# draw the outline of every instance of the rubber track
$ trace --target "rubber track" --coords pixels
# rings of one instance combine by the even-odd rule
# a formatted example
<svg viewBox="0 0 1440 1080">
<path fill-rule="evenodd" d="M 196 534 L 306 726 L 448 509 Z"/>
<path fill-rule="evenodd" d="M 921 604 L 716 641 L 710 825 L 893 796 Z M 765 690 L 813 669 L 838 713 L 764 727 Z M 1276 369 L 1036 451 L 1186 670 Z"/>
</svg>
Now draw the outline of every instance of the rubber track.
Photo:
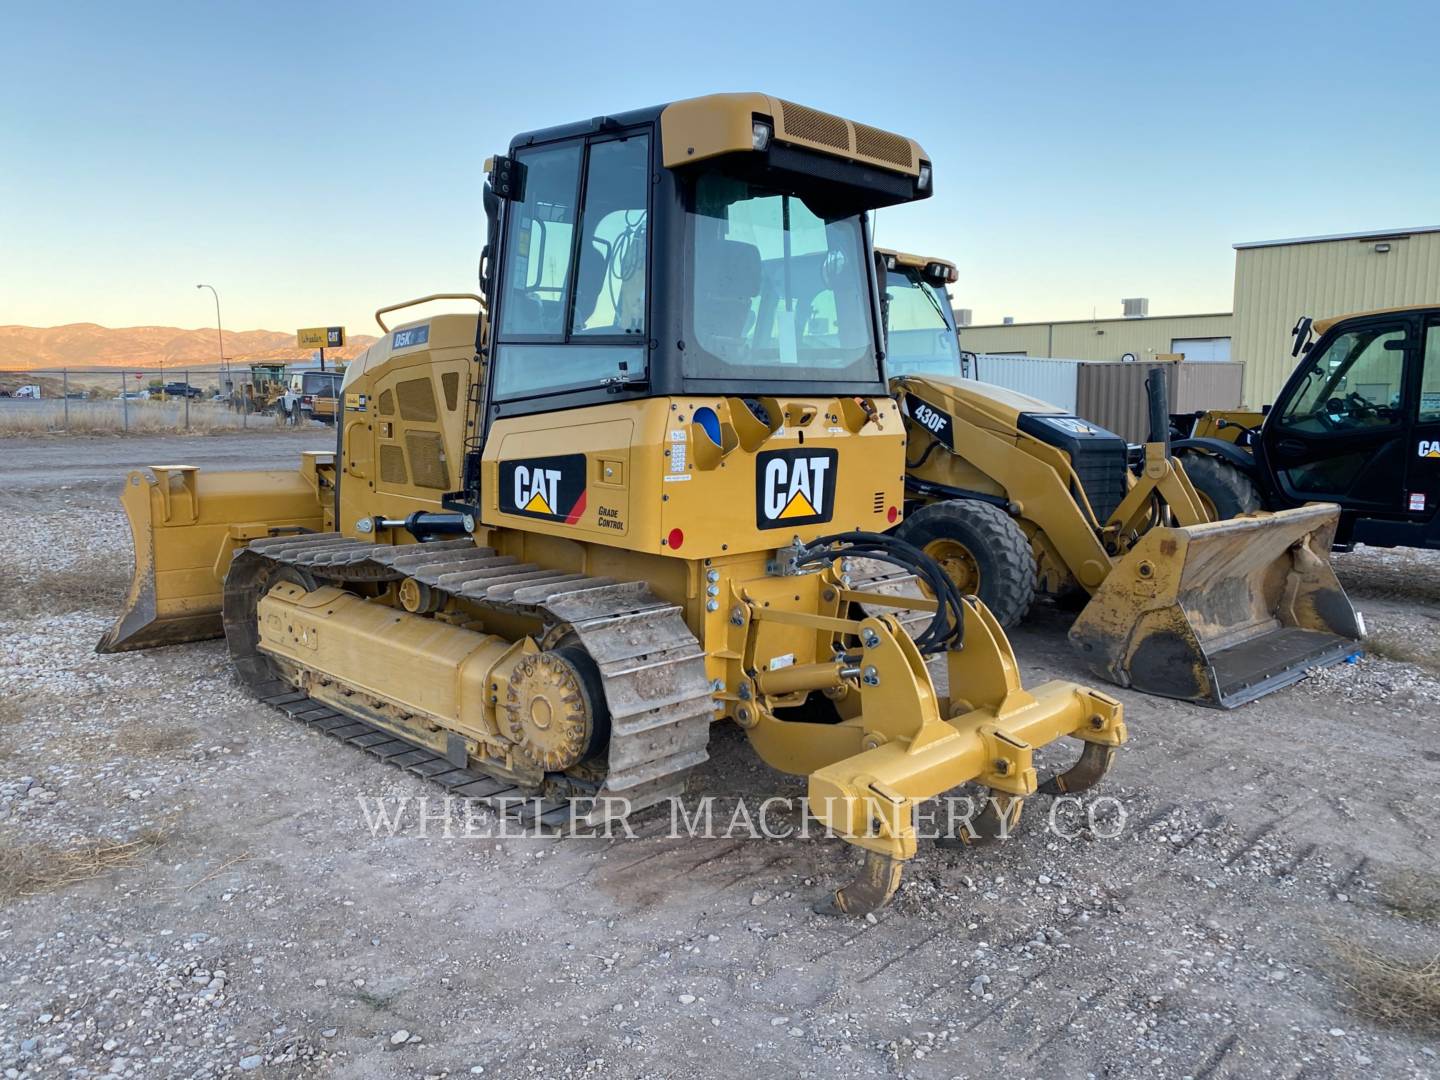
<svg viewBox="0 0 1440 1080">
<path fill-rule="evenodd" d="M 258 601 L 254 584 L 284 565 L 309 574 L 319 582 L 390 582 L 410 577 L 444 593 L 481 606 L 538 617 L 545 623 L 547 639 L 574 633 L 598 667 L 612 722 L 607 775 L 597 791 L 592 781 L 576 779 L 572 786 L 600 797 L 624 798 L 633 812 L 683 794 L 689 772 L 709 757 L 706 748 L 715 708 L 701 646 L 684 621 L 679 607 L 659 599 L 645 582 L 625 582 L 527 565 L 465 539 L 416 545 L 376 545 L 331 533 L 259 539 L 237 554 L 226 582 L 226 629 L 237 670 L 260 699 L 325 730 L 380 756 L 386 748 L 375 736 L 408 745 L 405 740 L 329 703 L 315 702 L 281 679 L 245 633 L 232 633 L 232 625 Z M 395 756 L 397 763 L 471 797 L 510 800 L 527 793 L 508 782 L 472 769 L 457 769 L 448 759 L 428 749 L 416 748 Z M 462 789 L 480 783 L 502 786 L 488 795 L 480 788 Z M 560 813 L 563 802 L 532 817 Z"/>
</svg>

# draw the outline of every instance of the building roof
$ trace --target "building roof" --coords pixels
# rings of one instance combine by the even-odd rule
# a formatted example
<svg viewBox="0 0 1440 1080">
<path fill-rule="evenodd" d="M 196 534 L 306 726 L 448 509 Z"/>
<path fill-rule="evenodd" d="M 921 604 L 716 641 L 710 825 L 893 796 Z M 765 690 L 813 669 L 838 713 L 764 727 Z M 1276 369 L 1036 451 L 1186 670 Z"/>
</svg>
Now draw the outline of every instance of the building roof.
<svg viewBox="0 0 1440 1080">
<path fill-rule="evenodd" d="M 1323 235 L 1252 242 L 1237 243 L 1232 245 L 1235 250 L 1296 245 L 1353 240 L 1377 240 L 1405 238 L 1412 235 L 1440 232 L 1440 226 L 1419 227 L 1419 228 Z"/>
<path fill-rule="evenodd" d="M 1070 325 L 1081 325 L 1107 323 L 1126 324 L 1142 324 L 1181 319 L 1230 318 L 1234 312 L 1211 312 L 1209 313 L 1189 313 L 1128 317 L 1122 316 L 1064 320 L 1048 320 L 1022 323 L 978 324 L 962 328 L 966 330 L 996 328 L 1000 329 Z"/>
</svg>

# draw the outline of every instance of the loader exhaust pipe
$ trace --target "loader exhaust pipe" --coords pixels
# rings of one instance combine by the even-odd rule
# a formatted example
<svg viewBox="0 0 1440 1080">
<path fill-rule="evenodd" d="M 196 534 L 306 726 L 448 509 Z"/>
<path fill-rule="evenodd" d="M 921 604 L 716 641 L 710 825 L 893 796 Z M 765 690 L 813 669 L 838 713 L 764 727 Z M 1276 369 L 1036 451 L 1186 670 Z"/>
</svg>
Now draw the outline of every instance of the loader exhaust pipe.
<svg viewBox="0 0 1440 1080">
<path fill-rule="evenodd" d="M 1149 427 L 1148 441 L 1152 443 L 1160 443 L 1164 445 L 1166 458 L 1170 457 L 1170 429 L 1167 376 L 1165 368 L 1157 365 L 1151 368 L 1145 382 L 1147 396 Z"/>
</svg>

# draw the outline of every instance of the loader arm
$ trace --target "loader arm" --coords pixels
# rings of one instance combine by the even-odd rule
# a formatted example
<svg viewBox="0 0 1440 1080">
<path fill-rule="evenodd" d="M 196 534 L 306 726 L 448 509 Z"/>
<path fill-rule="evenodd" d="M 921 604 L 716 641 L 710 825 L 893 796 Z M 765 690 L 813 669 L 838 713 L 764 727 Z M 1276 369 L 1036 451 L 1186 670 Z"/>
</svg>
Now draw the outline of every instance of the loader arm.
<svg viewBox="0 0 1440 1080">
<path fill-rule="evenodd" d="M 1025 402 L 1054 424 L 1091 427 L 1041 403 L 973 382 L 967 386 L 943 378 L 905 377 L 897 381 L 912 432 L 923 446 L 910 452 L 907 480 L 912 491 L 929 498 L 1002 497 L 1010 514 L 1024 524 L 1036 552 L 1048 553 L 1092 596 L 1070 631 L 1070 642 L 1093 671 L 1120 685 L 1222 708 L 1234 707 L 1300 679 L 1308 669 L 1336 662 L 1350 653 L 1362 633 L 1359 619 L 1334 574 L 1328 558 L 1339 516 L 1338 506 L 1320 504 L 1223 522 L 1211 522 L 1195 487 L 1165 441 L 1147 443 L 1138 476 L 1125 471 L 1125 492 L 1103 523 L 1099 522 L 1066 453 L 1021 430 Z M 1166 514 L 1156 514 L 1156 500 L 1163 500 Z"/>
<path fill-rule="evenodd" d="M 942 379 L 907 377 L 897 381 L 907 399 L 919 401 L 942 412 L 949 420 L 950 443 L 944 442 L 943 433 L 926 432 L 924 438 L 937 445 L 910 449 L 910 459 L 924 458 L 924 465 L 910 470 L 907 479 L 932 482 L 956 490 L 969 488 L 976 472 L 1002 490 L 1012 515 L 1032 523 L 1063 565 L 1087 591 L 1093 592 L 1111 571 L 1111 560 L 1092 523 L 1096 517 L 1071 465 L 1062 453 L 1015 430 L 999 430 L 989 422 L 984 423 L 949 392 Z"/>
</svg>

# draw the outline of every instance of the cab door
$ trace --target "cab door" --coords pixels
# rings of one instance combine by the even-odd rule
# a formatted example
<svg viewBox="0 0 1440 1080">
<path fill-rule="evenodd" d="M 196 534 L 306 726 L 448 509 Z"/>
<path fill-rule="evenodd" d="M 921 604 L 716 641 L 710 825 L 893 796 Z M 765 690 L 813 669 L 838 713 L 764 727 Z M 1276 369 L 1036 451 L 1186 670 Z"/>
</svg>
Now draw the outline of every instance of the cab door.
<svg viewBox="0 0 1440 1080">
<path fill-rule="evenodd" d="M 1426 318 L 1415 405 L 1412 437 L 1407 448 L 1407 478 L 1405 496 L 1405 512 L 1417 520 L 1425 521 L 1434 517 L 1440 504 L 1440 315 L 1432 315 Z"/>
<path fill-rule="evenodd" d="M 1414 318 L 1401 315 L 1351 321 L 1316 344 L 1287 385 L 1263 434 L 1265 456 L 1284 495 L 1293 502 L 1334 501 L 1352 513 L 1404 514 L 1404 493 L 1410 449 L 1410 407 L 1406 373 L 1418 331 Z"/>
</svg>

